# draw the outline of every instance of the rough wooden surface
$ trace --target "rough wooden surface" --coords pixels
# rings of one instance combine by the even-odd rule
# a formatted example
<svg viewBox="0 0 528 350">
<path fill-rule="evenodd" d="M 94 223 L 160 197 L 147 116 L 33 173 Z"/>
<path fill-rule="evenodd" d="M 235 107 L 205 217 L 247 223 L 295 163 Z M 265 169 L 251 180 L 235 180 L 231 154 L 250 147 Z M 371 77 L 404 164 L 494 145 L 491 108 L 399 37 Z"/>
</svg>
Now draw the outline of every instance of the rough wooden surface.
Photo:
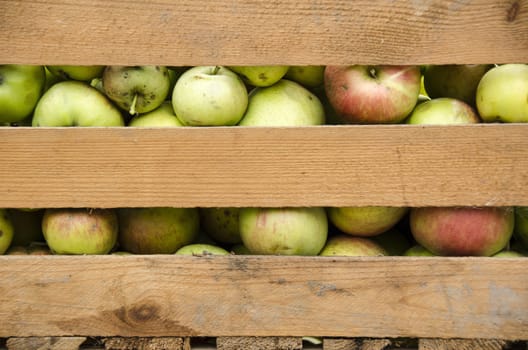
<svg viewBox="0 0 528 350">
<path fill-rule="evenodd" d="M 184 339 L 180 337 L 112 337 L 104 339 L 105 350 L 191 350 L 184 347 Z"/>
<path fill-rule="evenodd" d="M 78 350 L 81 344 L 86 341 L 86 337 L 12 337 L 6 341 L 7 350 Z"/>
<path fill-rule="evenodd" d="M 226 64 L 263 64 L 438 63 L 484 63 L 526 60 L 528 45 L 528 2 L 524 0 L 445 1 L 441 0 L 388 2 L 384 0 L 348 1 L 344 0 L 286 1 L 189 0 L 171 1 L 112 1 L 92 0 L 80 2 L 61 0 L 51 2 L 3 0 L 0 4 L 0 30 L 3 34 L 1 42 L 0 62 L 63 64 L 157 64 L 180 65 Z"/>
<path fill-rule="evenodd" d="M 424 338 L 419 340 L 418 345 L 418 350 L 472 350 L 476 349 L 483 350 L 503 350 L 508 343 L 508 342 L 504 340 L 492 339 L 436 339 Z"/>
<path fill-rule="evenodd" d="M 392 344 L 391 340 L 387 339 L 372 339 L 350 338 L 324 338 L 323 341 L 323 350 L 383 350 L 388 348 Z"/>
<path fill-rule="evenodd" d="M 528 205 L 526 190 L 528 186 L 528 125 L 494 125 L 438 126 L 414 126 L 410 125 L 330 126 L 295 128 L 246 128 L 242 127 L 157 129 L 115 128 L 0 128 L 0 179 L 0 207 L 49 207 L 198 206 L 327 206 L 372 205 L 415 206 L 481 205 L 485 206 Z"/>
<path fill-rule="evenodd" d="M 303 346 L 301 337 L 275 337 L 269 336 L 267 337 L 218 337 L 216 340 L 216 349 L 219 350 L 302 350 Z"/>
<path fill-rule="evenodd" d="M 528 259 L 379 257 L 375 258 L 273 257 L 245 256 L 197 256 L 39 256 L 0 256 L 0 315 L 0 337 L 15 336 L 206 336 L 297 336 L 394 338 L 404 337 L 528 339 Z"/>
</svg>

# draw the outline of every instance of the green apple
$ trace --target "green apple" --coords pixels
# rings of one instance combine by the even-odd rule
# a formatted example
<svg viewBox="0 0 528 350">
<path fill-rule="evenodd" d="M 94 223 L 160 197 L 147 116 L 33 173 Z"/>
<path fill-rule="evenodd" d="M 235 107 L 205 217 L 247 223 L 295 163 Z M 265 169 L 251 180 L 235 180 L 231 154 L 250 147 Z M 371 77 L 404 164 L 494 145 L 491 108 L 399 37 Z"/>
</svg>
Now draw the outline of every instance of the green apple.
<svg viewBox="0 0 528 350">
<path fill-rule="evenodd" d="M 319 65 L 310 65 L 306 66 L 290 66 L 284 78 L 294 81 L 308 88 L 313 88 L 318 87 L 323 85 L 324 81 L 324 72 L 325 66 Z"/>
<path fill-rule="evenodd" d="M 368 238 L 360 237 L 355 237 L 343 234 L 340 234 L 335 236 L 330 237 L 319 255 L 322 256 L 384 256 L 388 255 L 387 251 L 384 248 L 374 241 Z"/>
<path fill-rule="evenodd" d="M 429 65 L 424 69 L 423 76 L 424 87 L 429 97 L 433 99 L 443 97 L 453 98 L 464 102 L 475 108 L 475 99 L 477 87 L 482 77 L 494 65 L 484 64 L 451 64 L 449 65 Z"/>
<path fill-rule="evenodd" d="M 199 208 L 200 216 L 200 226 L 206 233 L 209 236 L 216 241 L 223 243 L 228 243 L 232 244 L 241 243 L 241 239 L 239 229 L 239 208 L 218 208 L 213 207 L 209 208 Z"/>
<path fill-rule="evenodd" d="M 103 73 L 103 88 L 106 95 L 122 109 L 129 112 L 132 115 L 149 112 L 160 106 L 169 94 L 170 84 L 171 84 L 169 75 L 168 68 L 164 66 L 154 66 L 106 66 Z"/>
<path fill-rule="evenodd" d="M 331 207 L 327 208 L 328 218 L 339 230 L 350 235 L 368 237 L 380 234 L 394 227 L 404 216 L 408 211 L 408 207 L 374 206 L 362 206 L 360 207 Z"/>
<path fill-rule="evenodd" d="M 477 110 L 484 122 L 528 122 L 528 64 L 515 64 L 511 63 L 494 67 L 485 73 L 478 85 L 476 95 L 476 100 Z"/>
<path fill-rule="evenodd" d="M 101 93 L 94 88 L 84 82 L 72 81 L 64 81 L 55 84 L 46 91 L 40 99 L 35 109 L 32 124 L 34 126 L 124 126 L 124 121 L 120 111 Z"/>
<path fill-rule="evenodd" d="M 14 228 L 14 233 L 12 245 L 19 246 L 27 246 L 34 242 L 44 242 L 44 238 L 42 233 L 41 224 L 44 210 L 34 210 L 30 211 L 17 209 L 8 209 L 9 214 Z"/>
<path fill-rule="evenodd" d="M 118 219 L 115 211 L 110 209 L 95 209 L 73 208 L 54 209 L 50 208 L 45 210 L 42 221 L 42 231 L 45 239 L 51 251 L 55 254 L 70 254 L 74 255 L 95 254 L 106 254 L 110 252 L 116 243 L 118 232 Z"/>
<path fill-rule="evenodd" d="M 210 244 L 202 244 L 196 243 L 192 244 L 186 245 L 178 249 L 175 254 L 180 255 L 229 255 L 230 253 L 226 250 L 218 246 Z"/>
<path fill-rule="evenodd" d="M 120 228 L 119 239 L 120 247 L 124 250 L 136 254 L 173 254 L 184 245 L 191 244 L 198 235 L 199 227 L 199 218 L 198 209 L 192 208 L 151 207 L 153 208 L 123 208 L 118 210 Z"/>
<path fill-rule="evenodd" d="M 503 250 L 491 256 L 493 257 L 504 258 L 511 258 L 526 257 L 525 255 L 519 252 L 511 250 Z"/>
<path fill-rule="evenodd" d="M 514 235 L 515 239 L 519 241 L 527 250 L 528 248 L 528 206 L 523 206 L 521 207 L 515 207 L 515 214 Z"/>
<path fill-rule="evenodd" d="M 28 65 L 0 65 L 0 124 L 18 122 L 30 117 L 36 105 L 44 90 L 46 76 L 44 66 Z"/>
<path fill-rule="evenodd" d="M 272 255 L 317 255 L 325 245 L 328 233 L 328 224 L 326 214 L 323 208 L 315 207 L 302 208 L 296 207 L 294 208 L 241 208 L 239 214 L 239 225 L 242 242 L 253 254 Z"/>
<path fill-rule="evenodd" d="M 247 84 L 258 87 L 263 87 L 270 86 L 274 84 L 284 77 L 288 70 L 290 66 L 273 65 L 269 66 L 229 66 L 229 68 L 240 76 Z"/>
<path fill-rule="evenodd" d="M 415 244 L 404 252 L 403 255 L 406 256 L 437 256 L 431 252 L 424 247 L 418 244 Z"/>
<path fill-rule="evenodd" d="M 185 71 L 177 81 L 172 94 L 172 104 L 176 115 L 185 126 L 229 126 L 236 125 L 245 113 L 248 103 L 248 92 L 240 77 L 230 70 L 221 66 L 198 66 Z"/>
<path fill-rule="evenodd" d="M 249 95 L 249 102 L 247 110 L 239 124 L 241 126 L 297 126 L 320 125 L 325 124 L 325 114 L 323 105 L 317 96 L 299 84 L 289 80 L 284 79 L 271 86 L 267 87 L 259 87 L 252 90 Z"/>
<path fill-rule="evenodd" d="M 26 246 L 16 245 L 12 245 L 5 254 L 8 255 L 52 255 L 52 253 L 49 248 L 45 245 L 32 245 Z"/>
<path fill-rule="evenodd" d="M 62 81 L 66 80 L 50 72 L 48 68 L 46 66 L 45 71 L 45 82 L 44 91 L 46 91 L 53 85 L 61 81 Z"/>
<path fill-rule="evenodd" d="M 4 254 L 8 249 L 11 245 L 14 233 L 14 227 L 8 212 L 6 209 L 0 209 L 0 254 Z"/>
<path fill-rule="evenodd" d="M 421 103 L 417 105 L 405 121 L 408 124 L 436 124 L 440 125 L 457 124 L 464 124 L 479 123 L 480 119 L 473 108 L 461 100 L 446 97 L 444 98 L 435 98 Z"/>
<path fill-rule="evenodd" d="M 105 66 L 99 65 L 49 65 L 45 67 L 54 75 L 64 80 L 73 80 L 84 81 L 88 82 L 97 77 L 101 77 L 104 70 Z"/>
<path fill-rule="evenodd" d="M 184 126 L 175 114 L 172 106 L 171 101 L 164 101 L 159 107 L 152 111 L 143 114 L 139 114 L 133 117 L 129 123 L 129 126 L 134 127 L 179 127 Z"/>
</svg>

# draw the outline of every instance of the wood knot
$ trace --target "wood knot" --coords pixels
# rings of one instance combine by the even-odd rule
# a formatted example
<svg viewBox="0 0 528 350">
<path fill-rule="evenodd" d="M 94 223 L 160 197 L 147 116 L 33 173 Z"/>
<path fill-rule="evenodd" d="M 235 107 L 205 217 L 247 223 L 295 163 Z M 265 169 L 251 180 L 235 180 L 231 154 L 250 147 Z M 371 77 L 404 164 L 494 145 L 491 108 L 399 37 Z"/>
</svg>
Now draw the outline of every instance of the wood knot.
<svg viewBox="0 0 528 350">
<path fill-rule="evenodd" d="M 130 319 L 140 322 L 145 322 L 153 320 L 158 318 L 159 307 L 157 305 L 149 304 L 144 304 L 140 305 L 134 306 L 129 310 Z"/>
<path fill-rule="evenodd" d="M 516 1 L 512 3 L 507 12 L 507 21 L 510 22 L 514 22 L 517 17 L 518 13 L 520 9 L 520 5 L 518 1 Z"/>
</svg>

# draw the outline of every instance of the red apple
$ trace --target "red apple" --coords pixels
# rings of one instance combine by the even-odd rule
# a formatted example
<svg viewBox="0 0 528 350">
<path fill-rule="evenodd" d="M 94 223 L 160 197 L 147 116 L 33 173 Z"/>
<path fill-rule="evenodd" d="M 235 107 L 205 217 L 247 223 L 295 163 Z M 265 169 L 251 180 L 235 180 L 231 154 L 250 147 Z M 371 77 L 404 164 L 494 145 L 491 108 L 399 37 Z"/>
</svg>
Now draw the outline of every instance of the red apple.
<svg viewBox="0 0 528 350">
<path fill-rule="evenodd" d="M 412 208 L 410 212 L 410 227 L 412 235 L 419 244 L 436 255 L 447 256 L 490 256 L 502 250 L 508 243 L 513 233 L 514 223 L 514 212 L 512 207 L 424 207 L 422 208 Z"/>
<path fill-rule="evenodd" d="M 351 66 L 326 66 L 324 74 L 324 85 L 329 102 L 341 118 L 348 123 L 361 123 L 365 124 L 386 123 L 399 123 L 408 116 L 417 103 L 421 85 L 421 72 L 419 66 L 386 66 L 353 65 Z"/>
</svg>

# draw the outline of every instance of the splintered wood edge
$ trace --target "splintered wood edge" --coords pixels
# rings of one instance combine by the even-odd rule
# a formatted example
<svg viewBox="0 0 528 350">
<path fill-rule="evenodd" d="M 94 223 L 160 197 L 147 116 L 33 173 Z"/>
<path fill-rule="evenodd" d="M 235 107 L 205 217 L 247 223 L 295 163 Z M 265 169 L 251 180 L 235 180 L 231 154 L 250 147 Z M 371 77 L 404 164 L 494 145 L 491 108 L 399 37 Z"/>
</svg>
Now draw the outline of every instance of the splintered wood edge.
<svg viewBox="0 0 528 350">
<path fill-rule="evenodd" d="M 91 0 L 80 3 L 63 0 L 48 2 L 9 0 L 3 2 L 0 30 L 7 39 L 3 41 L 0 53 L 0 63 L 103 65 L 133 65 L 156 64 L 175 66 L 199 65 L 340 64 L 401 64 L 490 63 L 525 62 L 528 48 L 528 18 L 523 0 L 507 1 L 484 0 L 471 2 L 419 1 L 404 1 L 393 7 L 384 0 L 343 1 L 339 0 L 269 2 L 264 0 L 251 2 L 192 0 L 166 2 L 128 1 L 126 7 L 110 1 Z"/>
<path fill-rule="evenodd" d="M 465 338 L 519 340 L 528 339 L 528 259 L 460 258 L 420 258 L 404 257 L 352 258 L 232 256 L 170 256 L 31 256 L 0 256 L 0 315 L 6 315 L 0 329 L 0 337 L 17 336 L 123 336 L 149 337 L 166 336 L 199 337 L 259 336 L 288 337 L 314 336 L 319 337 L 421 338 Z"/>
<path fill-rule="evenodd" d="M 525 152 L 528 147 L 528 124 L 480 124 L 451 126 L 376 125 L 250 128 L 245 127 L 145 129 L 139 128 L 0 128 L 0 155 L 3 165 L 0 169 L 0 207 L 23 208 L 72 207 L 144 207 L 161 206 L 184 207 L 222 207 L 349 206 L 376 205 L 399 206 L 515 206 L 528 205 L 528 159 Z"/>
</svg>

